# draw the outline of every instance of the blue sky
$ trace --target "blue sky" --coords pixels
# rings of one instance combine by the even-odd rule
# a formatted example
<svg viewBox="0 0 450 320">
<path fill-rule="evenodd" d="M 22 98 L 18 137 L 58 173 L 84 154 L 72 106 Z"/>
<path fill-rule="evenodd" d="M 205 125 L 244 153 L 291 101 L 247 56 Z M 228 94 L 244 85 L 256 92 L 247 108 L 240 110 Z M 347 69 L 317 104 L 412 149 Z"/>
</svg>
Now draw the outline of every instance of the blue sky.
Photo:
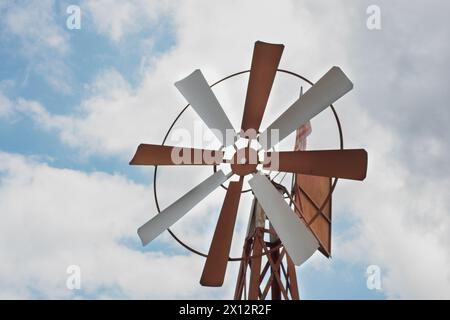
<svg viewBox="0 0 450 320">
<path fill-rule="evenodd" d="M 437 275 L 443 275 L 448 259 L 445 231 L 450 223 L 446 215 L 448 204 L 444 190 L 449 183 L 447 175 L 432 180 L 412 173 L 423 165 L 420 159 L 404 164 L 405 137 L 416 137 L 409 131 L 420 118 L 420 109 L 413 104 L 409 107 L 404 106 L 408 100 L 401 94 L 390 98 L 390 84 L 396 83 L 402 93 L 417 89 L 417 75 L 403 74 L 405 55 L 417 64 L 429 61 L 436 48 L 447 50 L 441 42 L 445 34 L 438 33 L 421 49 L 414 43 L 414 31 L 404 27 L 418 16 L 433 30 L 442 30 L 433 24 L 431 8 L 420 13 L 418 4 L 409 5 L 401 1 L 392 6 L 380 0 L 385 30 L 369 32 L 365 26 L 367 2 L 344 7 L 325 1 L 286 2 L 274 13 L 270 3 L 263 2 L 257 6 L 258 16 L 246 19 L 253 6 L 246 3 L 231 25 L 228 17 L 234 13 L 233 4 L 199 5 L 184 0 L 175 5 L 164 1 L 137 0 L 126 3 L 110 0 L 69 2 L 81 6 L 81 30 L 67 30 L 66 25 L 68 1 L 4 1 L 0 5 L 0 161 L 0 209 L 12 238 L 10 249 L 0 246 L 0 259 L 8 266 L 0 270 L 0 297 L 39 298 L 230 298 L 236 270 L 232 269 L 223 289 L 204 289 L 198 284 L 203 260 L 189 254 L 166 235 L 142 249 L 135 230 L 156 211 L 152 198 L 151 177 L 154 170 L 129 167 L 128 162 L 138 142 L 160 143 L 167 126 L 185 103 L 172 84 L 197 68 L 201 68 L 211 81 L 248 67 L 254 40 L 282 43 L 286 45 L 282 66 L 316 79 L 333 64 L 348 69 L 357 91 L 339 105 L 348 146 L 368 148 L 371 178 L 364 184 L 339 183 L 333 206 L 333 259 L 327 260 L 317 255 L 298 270 L 301 297 L 307 299 L 373 299 L 422 297 L 438 285 L 436 297 L 448 297 L 448 286 Z M 193 228 L 185 234 L 187 240 L 200 245 L 212 236 L 200 227 L 204 219 L 213 220 L 223 194 L 216 193 L 183 222 Z M 183 170 L 179 174 L 161 173 L 161 192 L 174 188 L 174 194 L 182 194 L 205 174 L 203 170 L 191 180 Z M 433 141 L 418 151 L 429 155 L 439 165 L 445 158 L 441 131 L 435 129 L 422 133 Z M 234 97 L 236 86 L 216 91 L 233 121 L 240 120 L 240 96 Z M 67 291 L 65 267 L 71 263 L 79 264 L 83 271 L 83 288 L 80 292 Z M 324 116 L 313 123 L 313 147 L 329 147 L 327 137 L 331 127 Z M 14 268 L 24 259 L 12 250 L 27 252 L 30 244 L 13 231 L 15 227 L 26 230 L 30 241 L 37 246 L 29 267 Z M 366 285 L 366 269 L 371 264 L 380 265 L 382 272 L 382 290 L 369 290 Z M 444 78 L 439 64 L 448 62 L 439 55 L 430 68 L 436 73 L 415 71 L 424 77 Z M 430 259 L 412 268 L 416 256 L 405 244 L 410 241 Z M 396 112 L 408 112 L 407 125 L 398 125 L 390 120 Z M 405 220 L 411 207 L 401 207 L 398 202 L 411 203 L 418 213 L 413 220 Z M 271 102 L 287 102 L 296 91 L 285 97 L 281 82 L 278 95 Z M 414 284 L 414 280 L 432 265 L 437 269 Z M 179 126 L 192 124 L 196 116 L 189 113 Z M 170 279 L 159 295 L 153 289 L 161 286 L 161 277 Z M 281 110 L 274 108 L 268 110 L 266 122 Z M 416 181 L 426 181 L 423 191 L 412 187 Z M 432 201 L 414 201 L 424 192 Z M 421 88 L 423 95 L 434 96 L 436 91 Z M 432 219 L 423 224 L 424 212 L 431 212 Z M 438 230 L 431 226 L 437 220 L 443 227 Z M 163 199 L 167 204 L 176 199 L 175 195 Z M 379 106 L 394 110 L 378 112 Z M 238 253 L 240 246 L 233 243 L 233 250 Z M 376 91 L 370 88 L 374 82 L 379 85 Z M 385 83 L 376 82 L 381 73 Z M 421 291 L 425 282 L 430 289 Z M 395 38 L 402 44 L 394 46 Z"/>
<path fill-rule="evenodd" d="M 12 99 L 20 97 L 29 100 L 37 101 L 56 114 L 72 114 L 81 101 L 89 95 L 89 91 L 86 87 L 103 70 L 114 67 L 130 84 L 135 85 L 140 80 L 139 70 L 142 56 L 140 50 L 135 49 L 139 39 L 148 38 L 150 31 L 155 42 L 152 52 L 155 56 L 162 53 L 173 45 L 175 40 L 170 28 L 170 18 L 166 21 L 162 21 L 160 25 L 133 35 L 121 41 L 120 47 L 113 43 L 108 38 L 91 31 L 93 27 L 91 19 L 82 19 L 83 27 L 79 30 L 66 30 L 71 49 L 65 58 L 65 62 L 68 68 L 66 81 L 70 81 L 71 92 L 62 92 L 44 80 L 40 72 L 36 72 L 33 65 L 41 62 L 31 60 L 22 54 L 23 47 L 20 40 L 5 33 L 2 38 L 2 45 L 0 49 L 0 59 L 6 63 L 2 63 L 1 72 L 2 81 L 13 82 L 13 86 L 8 87 L 8 97 Z M 80 161 L 77 151 L 69 148 L 59 142 L 53 133 L 40 130 L 28 119 L 21 118 L 17 123 L 1 127 L 3 137 L 14 136 L 16 139 L 2 139 L 2 150 L 27 155 L 41 155 L 54 159 L 53 165 L 57 167 L 65 167 L 81 170 L 99 170 L 111 173 L 118 170 L 133 174 L 124 163 L 113 158 L 98 157 L 94 155 L 87 161 Z M 68 2 L 55 2 L 51 7 L 51 15 L 55 17 L 57 25 L 63 28 L 69 15 L 64 13 Z M 80 4 L 73 1 L 69 4 Z M 51 59 L 52 53 L 48 52 Z"/>
</svg>

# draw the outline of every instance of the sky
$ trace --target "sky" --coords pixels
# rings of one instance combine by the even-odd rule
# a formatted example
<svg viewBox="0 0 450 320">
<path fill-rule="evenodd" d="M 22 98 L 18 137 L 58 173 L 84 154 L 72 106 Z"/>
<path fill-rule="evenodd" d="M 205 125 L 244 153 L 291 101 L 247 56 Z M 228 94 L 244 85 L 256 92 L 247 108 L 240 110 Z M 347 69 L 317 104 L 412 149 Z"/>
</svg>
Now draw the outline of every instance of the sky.
<svg viewBox="0 0 450 320">
<path fill-rule="evenodd" d="M 450 299 L 450 191 L 449 149 L 450 143 L 449 110 L 450 23 L 447 18 L 450 4 L 445 1 L 325 1 L 163 1 L 146 0 L 14 1 L 0 0 L 0 286 L 0 299 L 232 299 L 238 264 L 229 264 L 223 288 L 204 288 L 198 284 L 205 259 L 189 253 L 165 233 L 145 248 L 141 246 L 135 230 L 157 213 L 153 195 L 153 167 L 130 167 L 128 163 L 140 142 L 160 144 L 171 122 L 187 103 L 173 84 L 197 69 L 201 69 L 209 83 L 249 67 L 255 40 L 285 44 L 280 67 L 300 74 L 315 82 L 334 64 L 341 67 L 354 84 L 354 90 L 336 102 L 347 148 L 365 148 L 370 155 L 366 181 L 340 181 L 333 196 L 332 259 L 327 259 L 318 253 L 297 269 L 301 299 Z M 219 188 L 172 227 L 190 245 L 207 252 L 225 191 Z M 164 168 L 158 171 L 158 195 L 161 208 L 167 206 L 212 173 L 210 168 Z M 300 82 L 290 76 L 278 74 L 261 127 L 267 126 L 298 97 Z M 233 124 L 237 127 L 242 116 L 247 76 L 243 75 L 213 89 Z M 337 130 L 328 109 L 313 119 L 308 146 L 312 149 L 338 148 Z M 240 256 L 252 196 L 248 193 L 242 200 L 231 255 Z M 189 108 L 176 124 L 173 134 L 205 126 Z M 68 29 L 66 23 L 68 6 L 77 5 L 81 11 L 81 29 Z M 380 269 L 381 288 L 372 290 L 367 285 L 367 268 L 374 265 Z M 80 289 L 67 287 L 68 266 L 78 266 L 81 273 Z M 370 29 L 367 25 L 369 5 L 376 5 L 380 14 L 380 29 Z M 193 147 L 202 147 L 202 141 L 192 141 Z M 290 148 L 291 139 L 279 148 Z M 206 145 L 218 146 L 211 138 Z"/>
</svg>

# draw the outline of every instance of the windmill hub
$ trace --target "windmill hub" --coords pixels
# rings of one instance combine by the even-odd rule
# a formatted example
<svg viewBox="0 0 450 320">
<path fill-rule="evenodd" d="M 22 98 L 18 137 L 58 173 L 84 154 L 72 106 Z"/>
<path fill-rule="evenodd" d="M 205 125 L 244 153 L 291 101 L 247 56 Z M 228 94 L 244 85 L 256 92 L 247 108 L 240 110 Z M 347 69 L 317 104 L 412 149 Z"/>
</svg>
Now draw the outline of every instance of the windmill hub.
<svg viewBox="0 0 450 320">
<path fill-rule="evenodd" d="M 257 170 L 257 166 L 259 162 L 258 155 L 257 151 L 251 148 L 247 147 L 247 148 L 238 149 L 234 155 L 231 162 L 231 168 L 234 174 L 241 176 L 245 176 L 256 171 Z"/>
</svg>

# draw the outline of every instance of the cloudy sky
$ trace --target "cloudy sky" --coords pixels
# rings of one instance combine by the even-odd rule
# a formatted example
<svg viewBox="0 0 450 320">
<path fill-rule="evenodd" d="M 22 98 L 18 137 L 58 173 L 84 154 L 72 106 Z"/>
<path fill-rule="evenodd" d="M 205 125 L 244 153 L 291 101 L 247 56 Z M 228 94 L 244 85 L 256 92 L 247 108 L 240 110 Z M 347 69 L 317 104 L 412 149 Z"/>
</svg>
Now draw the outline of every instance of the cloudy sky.
<svg viewBox="0 0 450 320">
<path fill-rule="evenodd" d="M 448 13 L 450 6 L 446 1 L 379 1 L 193 1 L 115 0 L 79 1 L 16 1 L 0 0 L 0 298 L 232 298 L 237 266 L 230 264 L 223 288 L 203 288 L 198 284 L 204 259 L 188 253 L 165 233 L 146 248 L 141 247 L 135 230 L 156 213 L 152 185 L 153 169 L 127 166 L 137 145 L 142 142 L 159 144 L 171 122 L 186 103 L 173 84 L 199 67 L 209 82 L 249 67 L 254 41 L 259 40 L 286 45 L 280 67 L 294 71 L 316 82 L 331 66 L 339 65 L 355 84 L 354 90 L 335 104 L 343 125 L 346 148 L 366 148 L 369 153 L 368 177 L 364 182 L 345 181 L 339 183 L 333 199 L 333 259 L 327 260 L 318 253 L 298 269 L 301 298 L 310 299 L 365 299 L 450 298 L 450 187 L 448 106 L 450 53 Z M 173 227 L 187 242 L 202 250 L 207 250 L 224 193 L 218 189 Z M 163 208 L 210 174 L 209 168 L 165 168 L 158 172 L 158 190 Z M 285 75 L 278 75 L 262 126 L 267 125 L 298 97 L 300 82 Z M 246 75 L 214 89 L 235 127 L 239 127 L 245 94 Z M 314 119 L 309 145 L 313 149 L 337 147 L 336 127 L 328 109 Z M 242 201 L 232 255 L 239 256 L 251 198 L 249 194 Z M 369 290 L 366 285 L 366 270 L 371 264 L 381 268 L 381 290 Z M 67 269 L 71 264 L 81 267 L 81 290 L 69 290 L 66 285 Z M 68 5 L 78 5 L 81 10 L 81 29 L 69 30 L 66 25 Z M 380 10 L 381 30 L 367 29 L 368 5 L 377 5 Z M 192 110 L 187 110 L 174 129 L 192 129 L 200 121 Z"/>
</svg>

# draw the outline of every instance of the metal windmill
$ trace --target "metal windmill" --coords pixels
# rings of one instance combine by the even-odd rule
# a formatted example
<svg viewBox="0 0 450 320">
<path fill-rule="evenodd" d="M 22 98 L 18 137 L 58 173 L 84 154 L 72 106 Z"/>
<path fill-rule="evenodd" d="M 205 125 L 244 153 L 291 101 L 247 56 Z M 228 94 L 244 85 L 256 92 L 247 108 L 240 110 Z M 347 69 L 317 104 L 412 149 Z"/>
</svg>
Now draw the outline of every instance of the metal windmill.
<svg viewBox="0 0 450 320">
<path fill-rule="evenodd" d="M 342 134 L 340 130 L 341 149 L 333 150 L 306 151 L 299 147 L 292 151 L 271 151 L 276 144 L 301 127 L 307 125 L 312 118 L 330 106 L 338 119 L 332 104 L 352 89 L 353 85 L 339 67 L 333 67 L 307 91 L 261 133 L 260 126 L 275 77 L 278 72 L 295 73 L 277 69 L 285 46 L 257 41 L 254 47 L 251 69 L 234 75 L 250 72 L 241 128 L 239 135 L 250 142 L 243 148 L 236 147 L 232 159 L 226 159 L 224 150 L 209 150 L 146 144 L 139 145 L 130 165 L 209 165 L 215 167 L 223 163 L 229 163 L 232 171 L 226 175 L 220 169 L 184 195 L 155 216 L 138 229 L 138 234 L 144 246 L 174 224 L 209 194 L 235 175 L 238 181 L 230 181 L 209 250 L 199 283 L 204 286 L 222 286 L 228 261 L 241 260 L 234 299 L 266 299 L 270 290 L 272 299 L 299 299 L 295 267 L 303 263 L 318 249 L 329 258 L 331 249 L 331 195 L 338 178 L 361 180 L 365 179 L 367 167 L 367 152 L 362 149 L 343 149 Z M 191 75 L 174 84 L 200 117 L 220 141 L 223 147 L 234 146 L 237 134 L 213 92 L 200 70 L 195 70 Z M 229 258 L 232 240 L 244 179 L 248 179 L 254 199 L 242 255 L 239 259 Z M 292 190 L 288 190 L 282 185 L 274 182 L 262 169 L 293 173 L 295 178 Z M 252 147 L 251 141 L 257 141 L 264 154 Z"/>
</svg>

